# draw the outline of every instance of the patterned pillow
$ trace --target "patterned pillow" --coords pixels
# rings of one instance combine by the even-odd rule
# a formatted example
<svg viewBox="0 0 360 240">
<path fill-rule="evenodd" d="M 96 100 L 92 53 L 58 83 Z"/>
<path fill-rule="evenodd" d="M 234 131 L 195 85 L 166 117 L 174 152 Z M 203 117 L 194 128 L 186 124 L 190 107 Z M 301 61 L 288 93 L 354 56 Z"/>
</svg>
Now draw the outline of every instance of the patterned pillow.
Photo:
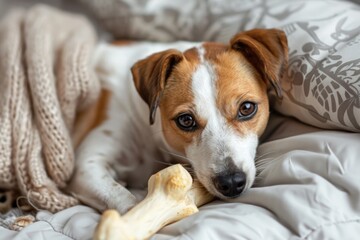
<svg viewBox="0 0 360 240">
<path fill-rule="evenodd" d="M 300 19 L 281 26 L 287 33 L 289 45 L 289 66 L 287 76 L 283 79 L 282 84 L 285 97 L 282 102 L 277 102 L 275 108 L 283 114 L 293 116 L 307 123 L 321 128 L 338 129 L 360 132 L 360 7 L 352 4 L 334 2 L 330 5 L 321 7 L 319 3 L 317 7 L 309 11 L 303 6 L 296 14 L 292 14 L 292 18 L 302 13 L 306 16 L 316 16 L 317 19 L 308 17 L 304 20 Z M 315 4 L 311 2 L 306 4 Z"/>
<path fill-rule="evenodd" d="M 288 73 L 282 83 L 284 94 L 284 100 L 274 102 L 275 109 L 283 114 L 295 117 L 306 123 L 322 128 L 347 130 L 356 132 L 360 132 L 360 5 L 346 1 L 324 0 L 311 1 L 301 0 L 252 0 L 234 1 L 212 0 L 185 1 L 179 0 L 161 0 L 153 1 L 135 0 L 131 1 L 121 0 L 98 1 L 94 0 L 79 0 L 92 8 L 104 26 L 118 38 L 126 38 L 165 41 L 181 40 L 202 41 L 206 40 L 227 42 L 236 32 L 260 27 L 267 28 L 278 27 L 285 31 L 288 37 L 290 58 Z"/>
</svg>

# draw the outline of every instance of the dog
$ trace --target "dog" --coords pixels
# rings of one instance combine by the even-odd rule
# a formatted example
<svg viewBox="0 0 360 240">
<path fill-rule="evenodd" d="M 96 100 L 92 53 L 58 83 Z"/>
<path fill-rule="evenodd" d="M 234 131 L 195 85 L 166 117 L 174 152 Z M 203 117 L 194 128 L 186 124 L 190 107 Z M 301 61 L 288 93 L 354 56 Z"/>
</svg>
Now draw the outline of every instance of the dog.
<svg viewBox="0 0 360 240">
<path fill-rule="evenodd" d="M 277 97 L 282 98 L 280 81 L 286 68 L 288 57 L 287 37 L 283 31 L 276 29 L 256 29 L 239 33 L 232 38 L 229 44 L 210 42 L 196 43 L 186 42 L 164 43 L 131 43 L 124 46 L 114 45 L 104 45 L 99 48 L 95 58 L 95 65 L 98 76 L 102 79 L 104 91 L 89 115 L 81 117 L 85 120 L 82 127 L 90 131 L 76 151 L 76 169 L 70 185 L 70 191 L 84 203 L 101 211 L 111 208 L 123 213 L 136 204 L 138 200 L 128 189 L 135 188 L 145 188 L 147 181 L 152 174 L 169 164 L 178 162 L 190 165 L 194 175 L 210 193 L 221 199 L 235 198 L 252 186 L 256 173 L 254 161 L 259 138 L 265 130 L 269 117 L 269 106 L 268 93 L 271 89 Z"/>
</svg>

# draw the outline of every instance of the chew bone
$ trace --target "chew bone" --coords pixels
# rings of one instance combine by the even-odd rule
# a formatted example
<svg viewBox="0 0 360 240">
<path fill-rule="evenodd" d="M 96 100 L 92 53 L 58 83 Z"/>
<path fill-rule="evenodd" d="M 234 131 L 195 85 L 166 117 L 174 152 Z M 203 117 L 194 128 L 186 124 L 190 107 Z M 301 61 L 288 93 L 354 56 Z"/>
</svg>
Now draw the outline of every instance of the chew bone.
<svg viewBox="0 0 360 240">
<path fill-rule="evenodd" d="M 148 182 L 148 193 L 145 199 L 124 215 L 120 216 L 116 210 L 108 210 L 104 212 L 96 229 L 94 237 L 95 240 L 139 240 L 148 238 L 166 225 L 186 217 L 199 211 L 197 207 L 213 200 L 213 196 L 208 193 L 201 184 L 196 181 L 193 183 L 191 175 L 179 164 L 169 167 L 151 176 Z"/>
</svg>

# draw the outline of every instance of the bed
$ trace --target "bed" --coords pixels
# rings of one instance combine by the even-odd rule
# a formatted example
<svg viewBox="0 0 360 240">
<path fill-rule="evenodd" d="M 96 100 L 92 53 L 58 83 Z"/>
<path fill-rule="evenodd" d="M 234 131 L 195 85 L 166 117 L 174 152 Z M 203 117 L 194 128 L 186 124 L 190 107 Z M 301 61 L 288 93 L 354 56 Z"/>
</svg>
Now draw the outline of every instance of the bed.
<svg viewBox="0 0 360 240">
<path fill-rule="evenodd" d="M 282 101 L 273 100 L 273 108 L 270 120 L 257 152 L 256 165 L 258 171 L 254 187 L 237 199 L 226 201 L 217 200 L 200 208 L 200 212 L 180 221 L 167 226 L 155 235 L 151 239 L 347 239 L 357 239 L 360 235 L 360 40 L 360 5 L 355 2 L 327 0 L 306 1 L 302 0 L 290 1 L 280 0 L 232 1 L 225 4 L 221 1 L 192 1 L 185 4 L 180 1 L 120 1 L 78 1 L 75 6 L 71 1 L 49 1 L 55 7 L 82 13 L 92 18 L 97 27 L 99 36 L 106 40 L 110 38 L 163 41 L 186 40 L 198 41 L 207 40 L 226 42 L 235 32 L 260 27 L 279 27 L 287 33 L 289 44 L 289 67 L 286 77 L 282 82 L 284 97 Z M 0 225 L 0 239 L 91 239 L 100 216 L 98 212 L 86 206 L 78 205 L 53 214 L 47 211 L 39 211 L 36 215 L 36 222 L 18 232 Z M 30 3 L 15 1 L 0 8 L 2 14 L 13 5 L 22 5 Z"/>
</svg>

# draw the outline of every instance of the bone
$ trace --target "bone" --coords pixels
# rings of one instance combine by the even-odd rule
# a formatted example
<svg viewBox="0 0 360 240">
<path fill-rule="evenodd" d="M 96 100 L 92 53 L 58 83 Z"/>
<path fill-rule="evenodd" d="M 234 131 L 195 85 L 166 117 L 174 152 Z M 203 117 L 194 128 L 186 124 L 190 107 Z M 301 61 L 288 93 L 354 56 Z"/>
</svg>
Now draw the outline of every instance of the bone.
<svg viewBox="0 0 360 240">
<path fill-rule="evenodd" d="M 20 216 L 15 219 L 15 221 L 8 227 L 12 230 L 19 231 L 26 227 L 35 222 L 35 217 L 31 215 L 26 215 L 24 216 Z"/>
<path fill-rule="evenodd" d="M 179 164 L 169 167 L 151 176 L 148 182 L 148 193 L 144 200 L 137 205 L 124 215 L 120 216 L 116 210 L 108 210 L 103 213 L 94 235 L 94 240 L 138 240 L 147 239 L 157 232 L 164 226 L 182 219 L 199 211 L 197 207 L 209 202 L 213 199 L 213 196 L 207 192 L 203 186 L 197 181 L 193 181 L 189 173 Z"/>
</svg>

